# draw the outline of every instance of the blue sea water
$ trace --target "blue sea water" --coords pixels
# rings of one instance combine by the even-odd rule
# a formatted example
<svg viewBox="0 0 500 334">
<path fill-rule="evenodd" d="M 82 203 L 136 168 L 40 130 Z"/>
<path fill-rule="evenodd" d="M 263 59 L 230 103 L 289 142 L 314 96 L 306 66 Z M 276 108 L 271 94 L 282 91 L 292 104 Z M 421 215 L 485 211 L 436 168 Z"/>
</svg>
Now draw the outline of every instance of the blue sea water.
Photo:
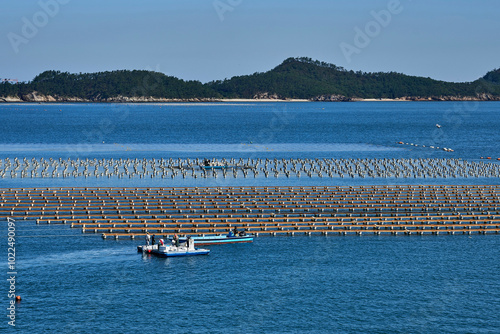
<svg viewBox="0 0 500 334">
<path fill-rule="evenodd" d="M 16 307 L 16 331 L 31 333 L 124 333 L 147 332 L 206 333 L 500 333 L 500 239 L 497 235 L 445 236 L 330 236 L 258 237 L 253 244 L 212 246 L 210 256 L 163 259 L 138 254 L 135 247 L 143 240 L 103 240 L 98 236 L 60 225 L 36 225 L 34 221 L 16 221 L 16 293 L 24 298 Z M 11 158 L 191 158 L 449 158 L 480 161 L 480 157 L 500 158 L 500 102 L 465 103 L 398 103 L 374 102 L 367 103 L 121 104 L 0 104 L 0 159 Z M 497 178 L 439 179 L 435 180 L 391 179 L 270 178 L 250 179 L 43 179 L 0 178 L 0 187 L 97 186 L 134 186 L 323 185 L 414 183 L 500 184 Z M 0 325 L 1 331 L 14 330 L 7 322 L 7 224 L 3 224 L 0 243 L 5 271 L 1 294 L 5 315 Z M 428 146 L 451 147 L 455 152 L 432 149 Z M 400 141 L 419 145 L 399 145 Z"/>
<path fill-rule="evenodd" d="M 453 103 L 431 102 L 417 103 L 395 102 L 353 103 L 257 103 L 219 104 L 215 103 L 185 104 L 9 104 L 0 106 L 0 157 L 20 158 L 64 158 L 81 159 L 122 158 L 141 159 L 180 158 L 184 159 L 223 158 L 267 158 L 271 159 L 310 158 L 345 158 L 449 158 L 479 161 L 481 157 L 493 157 L 488 162 L 497 163 L 500 156 L 500 104 L 496 102 L 459 102 Z M 77 179 L 78 186 L 191 186 L 272 185 L 277 182 L 282 185 L 363 184 L 367 180 L 302 178 L 280 179 L 222 179 L 194 180 L 190 178 L 163 179 Z M 11 179 L 7 178 L 0 179 L 1 187 L 22 186 L 75 186 L 75 179 Z M 400 183 L 435 183 L 435 180 L 377 179 L 369 181 L 373 184 Z M 461 179 L 461 183 L 494 183 L 498 180 L 486 179 Z M 445 152 L 441 148 L 451 148 L 455 152 Z M 443 183 L 456 182 L 443 179 Z"/>
</svg>

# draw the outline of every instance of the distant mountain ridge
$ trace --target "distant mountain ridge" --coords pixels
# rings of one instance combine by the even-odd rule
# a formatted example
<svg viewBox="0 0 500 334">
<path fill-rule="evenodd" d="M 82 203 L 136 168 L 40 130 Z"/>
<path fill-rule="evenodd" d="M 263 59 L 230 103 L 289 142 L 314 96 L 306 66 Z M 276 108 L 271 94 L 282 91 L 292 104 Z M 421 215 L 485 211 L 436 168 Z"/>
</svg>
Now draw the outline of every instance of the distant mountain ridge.
<svg viewBox="0 0 500 334">
<path fill-rule="evenodd" d="M 57 71 L 46 71 L 35 77 L 32 81 L 13 84 L 6 82 L 0 83 L 0 101 L 55 102 L 136 102 L 177 101 L 217 101 L 223 99 L 274 99 L 278 100 L 295 99 L 302 99 L 314 101 L 354 101 L 362 99 L 438 100 L 500 100 L 500 69 L 490 71 L 483 77 L 472 82 L 454 83 L 390 72 L 365 73 L 360 71 L 356 72 L 331 64 L 302 57 L 300 58 L 289 58 L 273 69 L 266 72 L 233 77 L 229 79 L 214 81 L 204 84 L 198 81 L 186 81 L 161 73 L 149 71 L 126 70 L 106 72 L 75 74 Z"/>
</svg>

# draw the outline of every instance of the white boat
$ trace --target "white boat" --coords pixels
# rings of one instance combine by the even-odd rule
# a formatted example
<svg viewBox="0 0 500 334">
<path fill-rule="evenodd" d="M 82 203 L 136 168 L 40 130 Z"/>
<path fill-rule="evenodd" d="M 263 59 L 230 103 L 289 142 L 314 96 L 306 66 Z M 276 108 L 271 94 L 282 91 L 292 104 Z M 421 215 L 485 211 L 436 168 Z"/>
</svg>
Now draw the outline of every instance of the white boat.
<svg viewBox="0 0 500 334">
<path fill-rule="evenodd" d="M 440 124 L 436 124 L 437 129 L 438 128 L 441 128 L 441 125 Z"/>
<path fill-rule="evenodd" d="M 240 243 L 249 243 L 253 242 L 253 235 L 249 235 L 241 233 L 232 233 L 225 235 L 221 235 L 215 236 L 217 235 L 207 236 L 194 236 L 190 237 L 196 245 L 208 245 L 217 244 Z M 187 241 L 187 237 L 180 237 L 179 240 L 181 243 Z"/>
<path fill-rule="evenodd" d="M 190 239 L 185 243 L 178 245 L 174 243 L 168 245 L 163 243 L 163 239 L 160 239 L 160 243 L 155 245 L 148 245 L 138 246 L 138 251 L 145 253 L 150 253 L 158 256 L 165 257 L 187 256 L 200 255 L 208 255 L 211 251 L 207 249 L 195 248 L 194 241 Z"/>
</svg>

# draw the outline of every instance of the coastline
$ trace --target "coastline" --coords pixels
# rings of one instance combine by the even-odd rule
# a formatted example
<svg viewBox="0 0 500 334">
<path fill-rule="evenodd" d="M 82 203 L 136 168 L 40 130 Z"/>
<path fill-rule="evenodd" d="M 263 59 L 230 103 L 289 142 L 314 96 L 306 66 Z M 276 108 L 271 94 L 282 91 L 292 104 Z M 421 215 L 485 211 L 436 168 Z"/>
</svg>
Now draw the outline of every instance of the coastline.
<svg viewBox="0 0 500 334">
<path fill-rule="evenodd" d="M 125 97 L 121 96 L 110 98 L 97 100 L 93 99 L 85 99 L 77 97 L 59 97 L 47 96 L 34 93 L 22 98 L 15 96 L 0 97 L 0 104 L 19 103 L 187 103 L 254 103 L 297 102 L 394 102 L 430 102 L 451 101 L 455 102 L 466 101 L 500 101 L 500 97 L 490 96 L 464 96 L 417 97 L 385 98 L 349 98 L 341 96 L 321 96 L 309 99 L 275 98 L 256 98 L 252 99 L 236 98 L 225 98 L 221 99 L 215 98 L 199 98 L 177 99 L 146 97 Z"/>
<path fill-rule="evenodd" d="M 221 99 L 217 102 L 227 103 L 244 102 L 312 102 L 311 100 L 305 99 Z"/>
</svg>

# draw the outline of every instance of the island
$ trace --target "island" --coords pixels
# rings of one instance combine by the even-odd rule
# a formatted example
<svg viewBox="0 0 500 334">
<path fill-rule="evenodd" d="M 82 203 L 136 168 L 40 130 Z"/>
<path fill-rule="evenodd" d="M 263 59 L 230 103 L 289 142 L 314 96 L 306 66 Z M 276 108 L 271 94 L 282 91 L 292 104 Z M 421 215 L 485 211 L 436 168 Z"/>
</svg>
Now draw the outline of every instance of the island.
<svg viewBox="0 0 500 334">
<path fill-rule="evenodd" d="M 4 80 L 0 82 L 0 102 L 108 102 L 112 103 L 145 102 L 210 102 L 247 100 L 256 101 L 321 101 L 336 102 L 371 101 L 500 101 L 500 69 L 493 70 L 475 81 L 456 83 L 392 72 L 367 72 L 347 70 L 338 66 L 304 57 L 287 59 L 271 70 L 204 83 L 193 80 L 187 81 L 158 72 L 141 70 L 125 70 L 90 73 L 72 73 L 50 70 L 37 75 L 32 81 L 15 83 Z"/>
</svg>

